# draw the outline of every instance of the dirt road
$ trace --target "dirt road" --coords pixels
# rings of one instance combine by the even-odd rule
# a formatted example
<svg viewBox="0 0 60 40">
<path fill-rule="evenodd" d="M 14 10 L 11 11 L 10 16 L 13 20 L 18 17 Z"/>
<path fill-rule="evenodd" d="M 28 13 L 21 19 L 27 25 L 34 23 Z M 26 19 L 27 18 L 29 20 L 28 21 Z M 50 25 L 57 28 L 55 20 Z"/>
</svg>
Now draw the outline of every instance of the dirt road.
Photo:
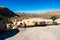
<svg viewBox="0 0 60 40">
<path fill-rule="evenodd" d="M 52 25 L 54 26 L 50 26 L 40 27 L 36 27 L 24 28 L 20 28 L 20 30 L 19 28 L 20 32 L 13 36 L 9 38 L 8 38 L 4 40 L 60 40 L 60 25 L 55 26 L 57 25 Z"/>
</svg>

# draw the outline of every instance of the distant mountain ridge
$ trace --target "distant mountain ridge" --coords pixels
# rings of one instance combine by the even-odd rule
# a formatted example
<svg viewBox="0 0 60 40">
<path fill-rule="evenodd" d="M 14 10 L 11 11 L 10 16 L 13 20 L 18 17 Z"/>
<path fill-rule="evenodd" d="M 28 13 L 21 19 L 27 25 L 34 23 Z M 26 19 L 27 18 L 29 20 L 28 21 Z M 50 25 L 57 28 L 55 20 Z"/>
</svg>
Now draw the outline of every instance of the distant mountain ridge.
<svg viewBox="0 0 60 40">
<path fill-rule="evenodd" d="M 55 15 L 60 15 L 60 11 L 51 11 L 53 12 L 48 12 L 42 13 L 40 14 L 44 14 Z"/>
<path fill-rule="evenodd" d="M 49 12 L 37 13 L 34 14 L 44 14 L 56 15 L 60 15 L 60 11 L 50 11 L 52 12 Z M 27 13 L 21 12 L 23 13 L 19 12 L 15 12 L 18 14 L 32 14 L 34 13 Z"/>
<path fill-rule="evenodd" d="M 16 14 L 20 15 L 20 19 L 22 17 L 26 17 L 24 18 L 29 17 L 34 17 L 45 18 L 50 18 L 51 16 L 55 16 L 54 15 L 59 17 L 60 19 L 60 11 L 54 11 L 50 12 L 46 12 L 42 13 L 37 14 L 39 13 L 34 14 L 30 13 L 32 14 L 28 13 L 26 13 L 22 12 L 24 13 L 19 13 L 19 12 Z"/>
</svg>

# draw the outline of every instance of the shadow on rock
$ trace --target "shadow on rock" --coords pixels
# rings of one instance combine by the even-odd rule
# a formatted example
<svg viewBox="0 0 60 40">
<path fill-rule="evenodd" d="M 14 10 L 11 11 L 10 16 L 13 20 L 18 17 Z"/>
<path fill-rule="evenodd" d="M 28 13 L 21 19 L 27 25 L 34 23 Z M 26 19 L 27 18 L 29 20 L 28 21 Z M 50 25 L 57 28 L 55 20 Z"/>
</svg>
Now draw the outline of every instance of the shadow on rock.
<svg viewBox="0 0 60 40">
<path fill-rule="evenodd" d="M 5 39 L 13 36 L 17 34 L 19 31 L 18 29 L 14 29 L 12 30 L 11 30 L 3 32 L 0 33 L 0 40 L 5 40 Z"/>
</svg>

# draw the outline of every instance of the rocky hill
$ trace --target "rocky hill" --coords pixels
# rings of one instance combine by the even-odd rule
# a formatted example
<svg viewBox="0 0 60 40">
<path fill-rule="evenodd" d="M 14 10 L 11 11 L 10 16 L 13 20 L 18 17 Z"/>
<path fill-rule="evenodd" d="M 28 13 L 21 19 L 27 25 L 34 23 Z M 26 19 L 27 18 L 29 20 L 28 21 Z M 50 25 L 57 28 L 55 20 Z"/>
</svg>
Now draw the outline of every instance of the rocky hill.
<svg viewBox="0 0 60 40">
<path fill-rule="evenodd" d="M 0 6 L 0 17 L 10 17 L 19 16 L 13 12 L 6 7 Z"/>
</svg>

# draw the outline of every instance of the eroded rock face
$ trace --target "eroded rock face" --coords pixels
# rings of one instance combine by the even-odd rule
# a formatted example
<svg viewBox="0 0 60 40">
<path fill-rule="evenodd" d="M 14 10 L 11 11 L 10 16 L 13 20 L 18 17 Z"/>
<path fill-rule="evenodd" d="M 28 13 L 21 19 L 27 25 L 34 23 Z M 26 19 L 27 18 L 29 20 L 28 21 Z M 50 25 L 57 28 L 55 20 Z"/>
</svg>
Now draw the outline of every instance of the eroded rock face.
<svg viewBox="0 0 60 40">
<path fill-rule="evenodd" d="M 0 6 L 0 15 L 4 17 L 10 17 L 19 16 L 7 8 L 5 7 Z"/>
</svg>

